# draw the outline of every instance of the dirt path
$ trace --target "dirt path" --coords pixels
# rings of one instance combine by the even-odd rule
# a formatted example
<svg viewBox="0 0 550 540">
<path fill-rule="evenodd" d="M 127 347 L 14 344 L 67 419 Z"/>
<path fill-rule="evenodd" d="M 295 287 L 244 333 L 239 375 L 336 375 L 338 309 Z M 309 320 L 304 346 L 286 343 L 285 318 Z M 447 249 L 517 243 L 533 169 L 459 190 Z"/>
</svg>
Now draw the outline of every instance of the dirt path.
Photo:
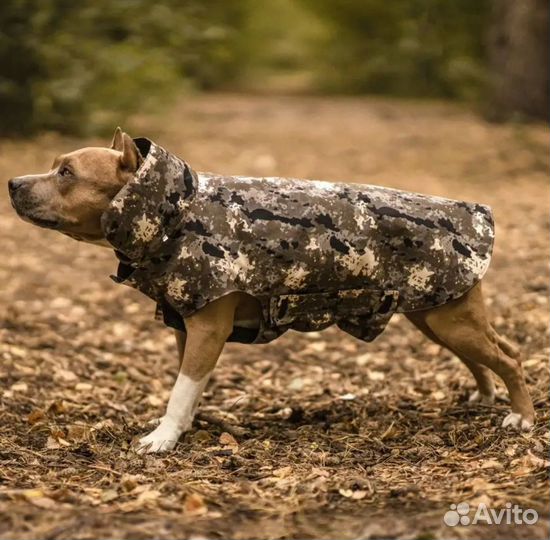
<svg viewBox="0 0 550 540">
<path fill-rule="evenodd" d="M 214 96 L 188 99 L 161 118 L 136 118 L 134 132 L 150 136 L 200 169 L 252 175 L 279 175 L 368 182 L 492 204 L 497 222 L 497 247 L 485 288 L 498 330 L 521 345 L 527 357 L 525 368 L 539 418 L 535 431 L 521 436 L 498 429 L 508 404 L 501 397 L 495 407 L 466 407 L 465 400 L 474 383 L 458 359 L 424 339 L 399 317 L 370 347 L 331 329 L 320 334 L 289 333 L 272 345 L 250 347 L 228 344 L 201 409 L 247 431 L 233 442 L 215 425 L 200 421 L 169 456 L 142 458 L 129 451 L 132 440 L 146 430 L 145 422 L 161 413 L 177 368 L 172 334 L 152 319 L 153 305 L 130 289 L 113 284 L 107 277 L 116 267 L 111 252 L 23 224 L 10 208 L 5 187 L 0 190 L 0 392 L 0 537 L 5 538 L 339 538 L 547 538 L 548 494 L 548 189 L 547 135 L 543 127 L 492 126 L 452 105 L 360 99 L 326 99 Z M 0 142 L 0 178 L 46 169 L 57 153 L 98 141 L 78 141 L 45 136 L 29 142 Z M 504 509 L 506 502 L 537 510 L 544 518 L 536 525 L 446 527 L 441 519 L 451 504 L 464 501 Z"/>
</svg>

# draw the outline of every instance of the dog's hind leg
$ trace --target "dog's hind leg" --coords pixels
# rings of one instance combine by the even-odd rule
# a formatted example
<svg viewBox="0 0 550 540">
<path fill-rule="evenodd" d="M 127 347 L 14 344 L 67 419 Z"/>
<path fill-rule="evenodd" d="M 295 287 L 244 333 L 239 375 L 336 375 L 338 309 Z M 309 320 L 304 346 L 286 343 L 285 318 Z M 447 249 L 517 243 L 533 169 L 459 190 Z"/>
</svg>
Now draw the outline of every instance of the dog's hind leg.
<svg viewBox="0 0 550 540">
<path fill-rule="evenodd" d="M 523 429 L 530 429 L 534 422 L 535 413 L 522 370 L 520 353 L 503 338 L 498 335 L 489 322 L 486 314 L 480 283 L 461 298 L 444 305 L 417 314 L 440 341 L 461 357 L 474 364 L 484 366 L 496 373 L 504 381 L 510 396 L 512 412 L 504 419 L 503 427 L 511 426 Z"/>
<path fill-rule="evenodd" d="M 469 395 L 468 402 L 479 402 L 485 405 L 489 405 L 493 403 L 495 398 L 495 385 L 491 374 L 491 370 L 483 365 L 471 361 L 466 358 L 458 351 L 450 349 L 449 345 L 441 341 L 437 336 L 429 327 L 424 320 L 425 312 L 412 312 L 406 314 L 407 318 L 429 339 L 439 345 L 450 350 L 465 364 L 472 374 L 477 384 L 477 389 Z"/>
<path fill-rule="evenodd" d="M 180 370 L 169 400 L 165 414 L 154 431 L 139 441 L 138 453 L 152 453 L 172 450 L 182 433 L 190 429 L 197 408 L 203 391 L 216 364 L 225 343 L 233 329 L 234 314 L 237 301 L 236 297 L 229 295 L 207 305 L 194 315 L 185 319 L 187 333 Z"/>
</svg>

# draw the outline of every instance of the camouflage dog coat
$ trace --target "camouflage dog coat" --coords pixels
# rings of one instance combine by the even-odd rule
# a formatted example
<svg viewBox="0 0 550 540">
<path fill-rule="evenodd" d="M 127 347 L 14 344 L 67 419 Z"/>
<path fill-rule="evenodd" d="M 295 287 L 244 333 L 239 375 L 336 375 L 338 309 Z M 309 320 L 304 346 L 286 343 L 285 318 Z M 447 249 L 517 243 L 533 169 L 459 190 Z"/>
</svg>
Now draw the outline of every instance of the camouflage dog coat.
<svg viewBox="0 0 550 540">
<path fill-rule="evenodd" d="M 230 341 L 266 343 L 289 329 L 303 331 L 318 330 L 333 324 L 367 342 L 381 333 L 394 313 L 428 309 L 462 296 L 483 277 L 490 260 L 495 231 L 489 207 L 373 186 L 280 178 L 231 177 L 193 171 L 187 163 L 146 139 L 134 139 L 144 159 L 134 178 L 119 191 L 102 217 L 104 234 L 115 249 L 120 262 L 115 280 L 134 287 L 156 301 L 166 324 L 184 330 L 184 319 L 212 301 L 234 291 L 243 291 L 258 301 L 262 315 L 259 329 L 235 328 Z"/>
</svg>

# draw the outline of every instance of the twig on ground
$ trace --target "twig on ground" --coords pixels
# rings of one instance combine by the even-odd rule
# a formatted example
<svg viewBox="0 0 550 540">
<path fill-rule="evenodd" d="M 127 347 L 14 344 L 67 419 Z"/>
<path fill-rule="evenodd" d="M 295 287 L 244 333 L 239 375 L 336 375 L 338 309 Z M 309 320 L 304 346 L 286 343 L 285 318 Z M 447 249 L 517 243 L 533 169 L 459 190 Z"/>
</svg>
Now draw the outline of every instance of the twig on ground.
<svg viewBox="0 0 550 540">
<path fill-rule="evenodd" d="M 220 427 L 224 431 L 229 433 L 234 436 L 238 437 L 242 437 L 248 435 L 249 431 L 244 428 L 230 424 L 222 419 L 208 413 L 202 412 L 197 412 L 196 418 L 201 421 Z"/>
</svg>

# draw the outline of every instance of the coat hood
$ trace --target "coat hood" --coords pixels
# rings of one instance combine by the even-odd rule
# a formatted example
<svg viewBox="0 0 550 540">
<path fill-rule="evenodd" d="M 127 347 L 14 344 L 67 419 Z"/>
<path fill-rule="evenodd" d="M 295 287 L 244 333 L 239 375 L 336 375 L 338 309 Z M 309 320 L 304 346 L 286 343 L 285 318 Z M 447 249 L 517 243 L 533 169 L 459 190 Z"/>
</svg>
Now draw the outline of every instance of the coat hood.
<svg viewBox="0 0 550 540">
<path fill-rule="evenodd" d="M 144 160 L 132 179 L 125 185 L 114 198 L 102 216 L 101 223 L 105 237 L 113 247 L 127 259 L 136 262 L 144 261 L 154 255 L 171 236 L 180 224 L 185 214 L 184 210 L 197 191 L 197 176 L 187 163 L 146 138 L 136 138 L 134 141 Z"/>
</svg>

